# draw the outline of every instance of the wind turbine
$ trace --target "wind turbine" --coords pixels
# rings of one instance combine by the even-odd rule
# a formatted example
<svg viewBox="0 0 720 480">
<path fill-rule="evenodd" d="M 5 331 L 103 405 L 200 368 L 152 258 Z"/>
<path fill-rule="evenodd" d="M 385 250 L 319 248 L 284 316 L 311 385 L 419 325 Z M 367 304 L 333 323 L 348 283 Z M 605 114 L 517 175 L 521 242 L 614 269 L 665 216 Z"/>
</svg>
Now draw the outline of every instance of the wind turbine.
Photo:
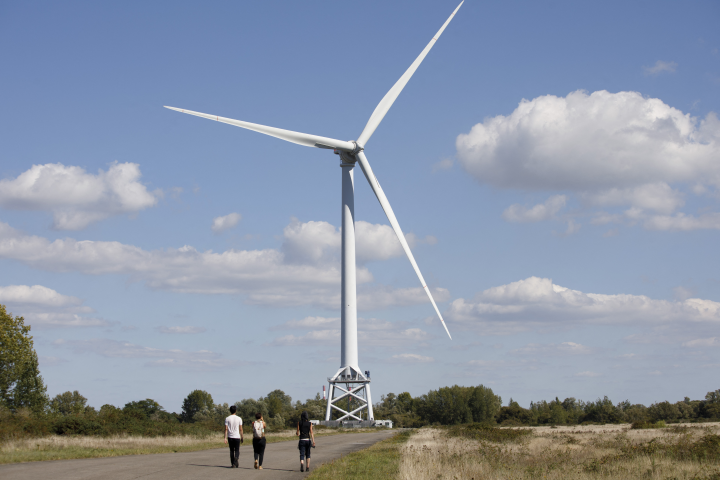
<svg viewBox="0 0 720 480">
<path fill-rule="evenodd" d="M 377 198 L 448 335 L 452 339 L 439 310 L 413 256 L 389 202 L 370 166 L 364 151 L 366 144 L 414 73 L 464 2 L 463 0 L 416 59 L 378 104 L 357 140 L 345 141 L 287 130 L 166 106 L 170 109 L 251 130 L 304 146 L 333 150 L 340 156 L 342 171 L 342 236 L 341 259 L 341 366 L 334 376 L 328 378 L 329 386 L 325 421 L 330 421 L 332 409 L 338 410 L 342 416 L 338 420 L 352 419 L 361 420 L 362 411 L 367 409 L 367 418 L 373 421 L 369 374 L 361 371 L 358 364 L 355 237 L 354 218 L 354 166 L 358 163 Z M 361 405 L 350 412 L 337 405 L 341 401 L 355 398 Z M 340 390 L 341 394 L 335 398 L 335 389 Z M 345 384 L 344 388 L 337 384 Z"/>
</svg>

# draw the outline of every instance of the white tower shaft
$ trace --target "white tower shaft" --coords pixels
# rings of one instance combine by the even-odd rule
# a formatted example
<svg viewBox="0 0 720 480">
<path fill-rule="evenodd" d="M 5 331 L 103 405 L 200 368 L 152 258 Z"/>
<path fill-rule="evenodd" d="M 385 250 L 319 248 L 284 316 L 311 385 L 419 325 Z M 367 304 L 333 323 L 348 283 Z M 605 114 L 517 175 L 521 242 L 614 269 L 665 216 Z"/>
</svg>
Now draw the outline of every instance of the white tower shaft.
<svg viewBox="0 0 720 480">
<path fill-rule="evenodd" d="M 353 367 L 358 370 L 357 313 L 356 282 L 354 204 L 354 177 L 353 173 L 354 163 L 343 162 L 340 166 L 342 170 L 342 231 L 341 264 L 342 279 L 341 292 L 341 367 Z"/>
</svg>

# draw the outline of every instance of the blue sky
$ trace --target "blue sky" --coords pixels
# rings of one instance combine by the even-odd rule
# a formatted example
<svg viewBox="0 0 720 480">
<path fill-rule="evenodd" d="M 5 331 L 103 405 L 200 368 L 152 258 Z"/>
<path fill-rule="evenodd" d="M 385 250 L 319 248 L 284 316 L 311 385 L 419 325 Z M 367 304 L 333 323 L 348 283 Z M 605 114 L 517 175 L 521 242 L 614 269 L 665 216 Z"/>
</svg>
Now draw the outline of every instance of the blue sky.
<svg viewBox="0 0 720 480">
<path fill-rule="evenodd" d="M 31 324 L 49 394 L 78 389 L 96 407 L 150 397 L 176 412 L 191 389 L 207 389 L 218 403 L 258 396 L 280 387 L 296 399 L 312 398 L 339 366 L 339 268 L 340 172 L 336 155 L 161 108 L 167 105 L 339 139 L 355 139 L 379 101 L 456 7 L 455 1 L 299 2 L 4 2 L 0 7 L 2 83 L 0 106 L 0 301 Z M 720 360 L 720 302 L 717 246 L 720 223 L 720 83 L 720 8 L 716 2 L 551 2 L 483 2 L 467 0 L 416 73 L 365 148 L 444 316 L 454 340 L 448 340 L 365 179 L 356 171 L 361 368 L 372 370 L 374 401 L 386 392 L 421 394 L 445 385 L 487 385 L 504 398 L 521 402 L 571 396 L 591 401 L 599 396 L 644 403 L 702 397 L 713 389 Z"/>
</svg>

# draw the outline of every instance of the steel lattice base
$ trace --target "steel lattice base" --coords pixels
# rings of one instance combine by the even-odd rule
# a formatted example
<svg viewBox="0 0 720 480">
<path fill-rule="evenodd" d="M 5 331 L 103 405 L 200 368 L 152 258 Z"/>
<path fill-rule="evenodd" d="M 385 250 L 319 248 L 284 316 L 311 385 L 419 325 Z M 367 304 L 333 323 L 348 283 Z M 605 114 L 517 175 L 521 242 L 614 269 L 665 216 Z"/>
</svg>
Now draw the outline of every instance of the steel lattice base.
<svg viewBox="0 0 720 480">
<path fill-rule="evenodd" d="M 328 378 L 329 388 L 325 420 L 330 422 L 333 409 L 341 413 L 341 417 L 335 419 L 336 421 L 351 420 L 363 421 L 362 414 L 363 410 L 367 410 L 367 416 L 366 420 L 374 420 L 370 387 L 370 379 L 359 371 L 352 367 L 343 367 L 332 377 Z M 359 402 L 360 406 L 351 411 L 347 411 L 340 406 L 342 401 L 347 401 L 352 398 Z M 341 394 L 335 398 L 336 393 Z"/>
</svg>

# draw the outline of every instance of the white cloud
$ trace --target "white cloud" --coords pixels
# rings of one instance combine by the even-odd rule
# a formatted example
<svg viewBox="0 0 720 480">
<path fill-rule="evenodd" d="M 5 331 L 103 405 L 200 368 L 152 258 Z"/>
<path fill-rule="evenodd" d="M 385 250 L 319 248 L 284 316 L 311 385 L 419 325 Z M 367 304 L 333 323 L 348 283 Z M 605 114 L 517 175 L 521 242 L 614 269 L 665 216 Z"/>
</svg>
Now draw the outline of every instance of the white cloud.
<svg viewBox="0 0 720 480">
<path fill-rule="evenodd" d="M 644 66 L 643 69 L 647 75 L 656 75 L 663 72 L 674 73 L 678 65 L 676 62 L 669 62 L 658 60 L 654 66 L 650 67 Z"/>
<path fill-rule="evenodd" d="M 682 346 L 692 348 L 703 347 L 720 346 L 720 337 L 711 337 L 709 338 L 705 338 L 688 341 L 683 343 Z"/>
<path fill-rule="evenodd" d="M 40 285 L 29 286 L 23 285 L 13 285 L 0 288 L 0 303 L 6 304 L 11 311 L 16 315 L 24 317 L 26 325 L 30 325 L 34 328 L 83 327 L 107 326 L 111 323 L 103 319 L 81 315 L 95 312 L 92 308 L 82 305 L 83 301 L 76 297 L 61 294 L 54 290 Z"/>
<path fill-rule="evenodd" d="M 672 322 L 690 322 L 720 324 L 720 303 L 696 298 L 679 301 L 656 300 L 642 295 L 616 294 L 616 295 L 585 293 L 553 284 L 551 279 L 532 277 L 524 280 L 488 289 L 479 293 L 470 301 L 461 298 L 453 301 L 445 315 L 449 324 L 455 324 L 467 328 L 476 328 L 488 334 L 505 334 L 552 326 L 575 326 L 583 324 L 615 324 L 626 325 L 637 323 L 654 325 Z"/>
<path fill-rule="evenodd" d="M 519 349 L 512 350 L 510 354 L 529 355 L 540 355 L 544 356 L 553 355 L 576 355 L 589 354 L 595 352 L 596 349 L 580 344 L 573 342 L 565 342 L 558 344 L 539 344 L 531 343 Z"/>
<path fill-rule="evenodd" d="M 687 215 L 683 213 L 678 213 L 673 216 L 663 215 L 665 216 L 657 215 L 649 217 L 644 223 L 645 228 L 652 230 L 660 230 L 683 231 L 702 229 L 720 229 L 720 213 L 710 213 L 701 215 L 698 217 L 691 215 Z"/>
<path fill-rule="evenodd" d="M 433 357 L 424 356 L 416 354 L 404 353 L 406 354 L 398 354 L 392 356 L 392 360 L 397 363 L 426 363 L 435 362 Z"/>
<path fill-rule="evenodd" d="M 338 263 L 341 245 L 341 231 L 330 223 L 322 221 L 301 222 L 294 217 L 284 231 L 284 242 L 282 248 L 288 263 Z M 396 257 L 401 257 L 405 254 L 392 228 L 387 225 L 373 224 L 360 220 L 355 222 L 356 250 L 356 261 L 361 265 L 371 261 L 381 261 Z M 405 233 L 406 239 L 411 248 L 420 243 L 433 245 L 438 242 L 435 237 L 428 236 L 423 240 L 418 240 L 413 233 Z"/>
<path fill-rule="evenodd" d="M 37 210 L 53 212 L 54 228 L 64 230 L 80 230 L 92 223 L 118 214 L 133 213 L 155 205 L 161 192 L 148 192 L 146 186 L 139 182 L 141 175 L 138 163 L 112 163 L 107 171 L 99 170 L 97 175 L 89 174 L 81 167 L 58 164 L 35 165 L 14 179 L 0 180 L 0 207 L 19 210 Z"/>
<path fill-rule="evenodd" d="M 607 221 L 639 222 L 647 229 L 681 229 L 718 228 L 717 214 L 711 213 L 697 218 L 675 212 L 685 204 L 683 189 L 704 195 L 710 187 L 720 188 L 720 121 L 712 111 L 702 120 L 669 106 L 658 99 L 646 98 L 635 92 L 612 93 L 600 91 L 589 94 L 577 90 L 563 98 L 549 95 L 523 101 L 509 116 L 498 115 L 474 126 L 469 133 L 459 135 L 456 142 L 459 160 L 464 169 L 480 182 L 497 187 L 536 191 L 573 193 L 589 211 L 583 213 L 597 216 L 592 223 Z M 556 205 L 541 204 L 530 208 L 514 205 L 505 210 L 504 217 L 511 221 L 538 221 L 552 218 L 559 209 Z M 603 212 L 599 218 L 593 209 L 599 207 L 630 207 L 623 215 Z M 565 196 L 557 193 L 554 198 Z"/>
<path fill-rule="evenodd" d="M 220 234 L 229 229 L 236 226 L 240 221 L 242 217 L 239 213 L 234 212 L 224 216 L 215 217 L 213 220 L 213 223 L 211 227 L 212 231 L 216 234 Z"/>
<path fill-rule="evenodd" d="M 78 354 L 91 353 L 110 358 L 141 359 L 151 359 L 144 365 L 156 367 L 174 367 L 186 370 L 214 370 L 230 368 L 249 364 L 249 362 L 239 362 L 235 360 L 226 359 L 220 354 L 208 350 L 190 351 L 175 349 L 158 349 L 110 339 L 70 340 L 59 339 L 52 343 L 57 346 L 68 348 Z"/>
<path fill-rule="evenodd" d="M 659 182 L 621 189 L 616 188 L 595 192 L 586 192 L 581 195 L 582 200 L 589 204 L 597 206 L 613 206 L 632 205 L 637 208 L 645 210 L 653 210 L 659 213 L 663 213 L 668 214 L 673 212 L 678 208 L 684 205 L 683 194 L 677 190 L 673 189 L 666 183 Z"/>
<path fill-rule="evenodd" d="M 294 221 L 285 230 L 285 240 L 281 251 L 272 249 L 256 250 L 228 250 L 219 254 L 210 250 L 201 252 L 190 246 L 147 251 L 133 245 L 103 241 L 80 241 L 70 238 L 51 240 L 42 237 L 27 235 L 0 221 L 0 258 L 14 259 L 27 265 L 44 270 L 99 275 L 107 274 L 126 275 L 133 281 L 142 281 L 150 288 L 186 293 L 219 294 L 244 294 L 247 302 L 255 304 L 271 304 L 275 306 L 314 305 L 334 309 L 339 305 L 340 265 L 335 241 L 323 241 L 323 235 L 330 240 L 340 236 L 333 226 L 322 222 L 309 222 L 304 224 Z M 370 284 L 374 278 L 367 268 L 361 265 L 357 269 L 357 279 L 361 309 L 378 308 L 395 305 L 408 305 L 427 302 L 422 287 L 398 289 Z M 367 244 L 363 254 L 365 259 L 385 259 L 395 254 L 395 250 L 382 244 L 383 240 L 390 238 L 379 228 L 365 222 L 358 222 L 360 232 L 371 231 L 374 235 L 360 236 L 359 245 Z M 439 302 L 450 296 L 445 289 L 433 289 Z M 319 247 L 314 246 L 311 240 L 318 240 Z"/>
<path fill-rule="evenodd" d="M 503 218 L 508 221 L 513 222 L 536 222 L 552 218 L 565 206 L 567 198 L 565 195 L 554 195 L 548 199 L 545 203 L 535 205 L 531 209 L 518 204 L 511 205 L 503 213 Z"/>
<path fill-rule="evenodd" d="M 157 332 L 165 334 L 195 334 L 202 333 L 206 331 L 206 327 L 186 326 L 173 326 L 169 327 L 161 326 L 157 328 Z"/>
<path fill-rule="evenodd" d="M 432 168 L 433 173 L 434 173 L 441 170 L 447 170 L 451 169 L 454 164 L 453 160 L 449 158 L 445 158 L 439 162 L 435 163 Z"/>
<path fill-rule="evenodd" d="M 84 303 L 79 298 L 63 295 L 52 289 L 39 285 L 30 286 L 22 285 L 11 285 L 4 287 L 0 286 L 0 303 L 28 304 L 55 307 L 76 306 Z"/>
<path fill-rule="evenodd" d="M 420 328 L 408 328 L 407 322 L 391 322 L 384 320 L 372 318 L 358 318 L 358 341 L 365 346 L 393 346 L 408 344 L 416 344 L 425 341 L 430 338 L 429 334 Z M 338 318 L 308 317 L 298 322 L 290 321 L 275 329 L 285 328 L 308 329 L 312 330 L 302 335 L 290 334 L 273 339 L 268 345 L 273 346 L 329 346 L 334 347 L 339 344 L 341 330 Z"/>
</svg>

